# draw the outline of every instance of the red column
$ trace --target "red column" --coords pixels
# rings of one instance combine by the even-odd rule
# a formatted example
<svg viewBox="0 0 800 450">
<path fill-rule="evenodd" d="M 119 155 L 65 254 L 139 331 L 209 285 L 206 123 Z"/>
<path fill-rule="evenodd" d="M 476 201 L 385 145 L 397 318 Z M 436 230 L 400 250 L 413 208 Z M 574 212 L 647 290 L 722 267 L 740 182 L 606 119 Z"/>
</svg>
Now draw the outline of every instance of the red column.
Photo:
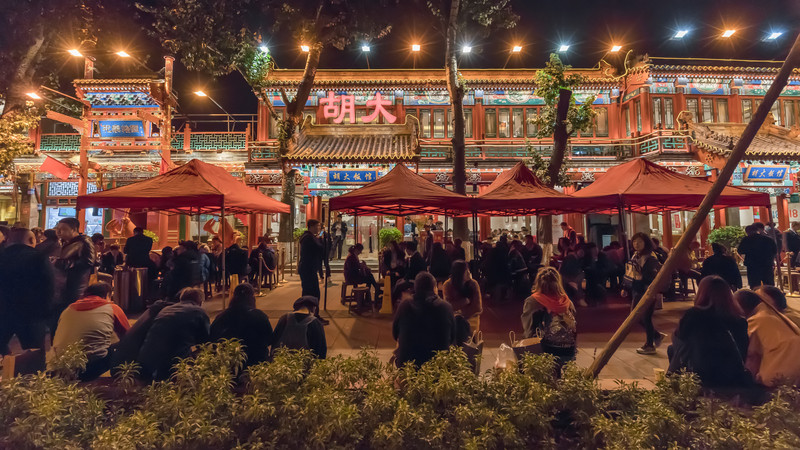
<svg viewBox="0 0 800 450">
<path fill-rule="evenodd" d="M 759 222 L 766 224 L 767 222 L 771 221 L 771 219 L 768 208 L 761 206 L 763 207 L 758 207 L 759 215 Z"/>
<path fill-rule="evenodd" d="M 714 208 L 715 217 L 715 221 L 714 228 L 715 229 L 723 227 L 727 225 L 727 221 L 725 213 L 725 208 Z"/>
<path fill-rule="evenodd" d="M 788 204 L 788 200 L 785 195 L 781 195 L 777 197 L 777 203 L 778 223 L 779 229 L 784 230 L 788 230 L 789 226 Z"/>
</svg>

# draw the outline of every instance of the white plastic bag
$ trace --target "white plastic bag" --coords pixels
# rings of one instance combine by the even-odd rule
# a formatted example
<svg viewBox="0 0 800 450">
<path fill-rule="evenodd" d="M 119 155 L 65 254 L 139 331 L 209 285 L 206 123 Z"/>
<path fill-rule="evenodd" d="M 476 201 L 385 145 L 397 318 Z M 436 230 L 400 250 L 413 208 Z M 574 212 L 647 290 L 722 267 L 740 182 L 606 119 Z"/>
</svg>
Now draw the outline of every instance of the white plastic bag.
<svg viewBox="0 0 800 450">
<path fill-rule="evenodd" d="M 516 365 L 517 361 L 516 355 L 512 347 L 508 346 L 508 345 L 504 343 L 500 345 L 497 355 L 495 363 L 495 368 L 503 370 Z"/>
</svg>

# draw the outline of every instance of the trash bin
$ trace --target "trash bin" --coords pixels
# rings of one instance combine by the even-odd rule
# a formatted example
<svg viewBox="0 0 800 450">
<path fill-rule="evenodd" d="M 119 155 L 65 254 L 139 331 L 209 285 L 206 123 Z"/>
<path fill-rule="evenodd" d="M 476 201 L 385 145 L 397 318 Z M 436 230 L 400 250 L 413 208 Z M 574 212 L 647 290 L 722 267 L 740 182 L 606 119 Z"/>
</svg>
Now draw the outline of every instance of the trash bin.
<svg viewBox="0 0 800 450">
<path fill-rule="evenodd" d="M 146 304 L 149 288 L 148 268 L 132 268 L 130 274 L 130 290 L 128 306 L 128 310 L 131 312 L 138 312 L 144 309 Z"/>
<path fill-rule="evenodd" d="M 130 277 L 131 273 L 129 269 L 125 267 L 116 267 L 113 276 L 113 302 L 125 311 L 129 310 L 130 298 Z"/>
</svg>

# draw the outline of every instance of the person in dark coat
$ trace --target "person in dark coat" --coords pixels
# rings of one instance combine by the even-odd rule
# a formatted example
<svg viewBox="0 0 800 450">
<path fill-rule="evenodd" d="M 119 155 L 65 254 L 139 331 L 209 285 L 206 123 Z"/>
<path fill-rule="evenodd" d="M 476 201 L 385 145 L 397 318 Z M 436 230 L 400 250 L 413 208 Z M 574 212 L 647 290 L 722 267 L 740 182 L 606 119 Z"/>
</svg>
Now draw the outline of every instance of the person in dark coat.
<svg viewBox="0 0 800 450">
<path fill-rule="evenodd" d="M 404 276 L 406 280 L 414 280 L 418 274 L 427 270 L 427 265 L 424 258 L 419 253 L 417 250 L 417 242 L 411 241 L 406 243 L 405 248 L 407 259 L 405 274 Z"/>
<path fill-rule="evenodd" d="M 675 373 L 685 369 L 698 375 L 704 388 L 745 388 L 753 385 L 752 377 L 745 367 L 745 362 L 749 343 L 748 324 L 739 305 L 734 299 L 733 294 L 727 281 L 718 276 L 713 275 L 703 278 L 700 282 L 693 307 L 684 313 L 673 336 L 673 343 L 667 351 L 670 361 L 668 373 Z"/>
<path fill-rule="evenodd" d="M 169 274 L 167 283 L 169 287 L 167 293 L 168 298 L 174 298 L 182 289 L 199 285 L 202 283 L 202 270 L 200 256 L 195 243 L 191 241 L 184 241 L 174 250 L 173 267 Z"/>
<path fill-rule="evenodd" d="M 261 237 L 259 240 L 259 245 L 251 251 L 249 259 L 250 273 L 250 277 L 253 282 L 257 281 L 257 279 L 262 258 L 265 266 L 261 268 L 262 276 L 266 278 L 270 274 L 275 270 L 277 264 L 275 252 L 268 246 L 269 242 L 269 238 L 265 237 Z"/>
<path fill-rule="evenodd" d="M 742 280 L 738 265 L 734 259 L 726 254 L 726 250 L 723 245 L 716 243 L 712 243 L 713 254 L 704 260 L 702 264 L 701 275 L 703 278 L 714 275 L 718 276 L 727 281 L 733 291 L 742 288 Z"/>
<path fill-rule="evenodd" d="M 248 274 L 248 267 L 249 263 L 247 250 L 241 248 L 237 241 L 226 250 L 225 259 L 225 263 L 227 276 L 238 275 L 240 282 L 243 282 L 246 278 Z"/>
<path fill-rule="evenodd" d="M 163 300 L 157 300 L 140 316 L 115 346 L 115 350 L 112 355 L 111 360 L 111 375 L 115 376 L 120 365 L 125 363 L 136 362 L 141 348 L 153 323 L 162 309 L 175 303 Z"/>
<path fill-rule="evenodd" d="M 216 317 L 210 328 L 210 337 L 212 341 L 218 341 L 222 339 L 239 339 L 244 346 L 244 350 L 247 357 L 246 364 L 248 366 L 260 363 L 267 360 L 269 356 L 269 347 L 273 338 L 273 330 L 268 317 L 264 312 L 256 308 L 255 292 L 252 286 L 248 284 L 240 284 L 234 288 L 233 295 L 227 308 Z"/>
<path fill-rule="evenodd" d="M 96 255 L 91 240 L 79 232 L 80 223 L 78 219 L 72 218 L 64 218 L 57 223 L 56 231 L 63 244 L 59 258 L 55 261 L 56 275 L 56 299 L 52 308 L 50 324 L 51 338 L 55 335 L 59 317 L 65 308 L 83 296 L 84 291 L 88 285 L 90 276 L 95 267 Z"/>
<path fill-rule="evenodd" d="M 319 235 L 322 226 L 318 220 L 312 219 L 307 222 L 307 229 L 301 236 L 299 240 L 300 248 L 300 252 L 298 266 L 298 273 L 301 279 L 302 293 L 303 296 L 309 295 L 320 299 L 320 294 L 319 279 L 323 277 L 323 263 L 325 246 Z"/>
<path fill-rule="evenodd" d="M 346 238 L 348 229 L 347 224 L 343 219 L 342 215 L 338 214 L 335 221 L 331 226 L 331 234 L 330 259 L 342 259 L 343 246 Z"/>
<path fill-rule="evenodd" d="M 303 296 L 293 303 L 293 311 L 285 314 L 279 319 L 274 330 L 272 348 L 274 353 L 276 349 L 284 347 L 291 349 L 309 349 L 319 360 L 327 357 L 327 344 L 323 324 L 318 316 L 319 302 L 318 298 L 311 296 Z"/>
<path fill-rule="evenodd" d="M 43 231 L 44 241 L 36 245 L 35 249 L 43 254 L 49 258 L 50 257 L 57 258 L 60 254 L 61 248 L 61 244 L 57 235 L 56 231 L 52 229 L 48 229 Z"/>
<path fill-rule="evenodd" d="M 210 323 L 208 315 L 201 306 L 205 295 L 202 290 L 194 288 L 186 288 L 179 294 L 180 302 L 166 307 L 159 312 L 148 331 L 139 352 L 137 360 L 141 367 L 141 376 L 146 380 L 165 380 L 169 378 L 174 364 L 181 358 L 189 357 L 192 351 L 192 347 L 209 341 L 210 331 Z"/>
<path fill-rule="evenodd" d="M 355 285 L 360 284 L 366 284 L 374 287 L 377 299 L 380 295 L 381 287 L 377 282 L 369 267 L 358 258 L 364 249 L 363 244 L 358 243 L 348 249 L 348 255 L 345 261 L 343 271 L 344 278 L 347 284 Z"/>
<path fill-rule="evenodd" d="M 435 242 L 432 247 L 430 261 L 430 273 L 439 281 L 443 281 L 449 278 L 452 264 L 452 261 L 441 243 Z"/>
<path fill-rule="evenodd" d="M 49 311 L 54 295 L 54 271 L 47 255 L 34 249 L 34 234 L 23 227 L 9 230 L 6 249 L 0 254 L 0 355 L 9 354 L 8 343 L 12 336 L 16 334 L 23 349 L 36 348 L 44 348 Z"/>
<path fill-rule="evenodd" d="M 450 252 L 450 257 L 451 261 L 466 260 L 466 252 L 463 246 L 463 242 L 460 238 L 453 239 L 453 247 Z"/>
<path fill-rule="evenodd" d="M 125 258 L 125 262 L 128 266 L 140 268 L 146 267 L 150 267 L 151 261 L 149 255 L 152 249 L 153 243 L 153 239 L 145 235 L 143 227 L 135 227 L 133 231 L 133 235 L 127 239 L 124 248 Z"/>
<path fill-rule="evenodd" d="M 748 284 L 751 289 L 755 289 L 761 285 L 774 285 L 774 265 L 777 252 L 777 247 L 774 239 L 759 233 L 758 228 L 754 225 L 750 225 L 745 228 L 746 235 L 741 241 L 738 248 L 738 253 L 744 256 L 744 264 L 747 270 L 747 274 Z"/>
<path fill-rule="evenodd" d="M 411 301 L 401 302 L 398 307 L 393 324 L 392 330 L 393 336 L 398 344 L 394 353 L 396 366 L 401 367 L 409 362 L 418 367 L 433 358 L 436 351 L 445 350 L 455 343 L 456 333 L 455 316 L 451 305 L 443 300 L 435 293 L 436 281 L 430 273 L 422 272 L 416 276 L 414 283 L 414 295 Z"/>
<path fill-rule="evenodd" d="M 659 270 L 659 263 L 653 252 L 653 240 L 644 233 L 639 232 L 633 235 L 631 242 L 635 252 L 629 263 L 634 277 L 629 288 L 632 302 L 631 308 L 635 308 L 655 278 Z M 656 354 L 656 347 L 660 346 L 665 336 L 656 329 L 652 319 L 656 306 L 652 303 L 645 313 L 641 320 L 646 333 L 646 344 L 636 350 L 638 354 L 651 355 Z"/>
<path fill-rule="evenodd" d="M 784 234 L 784 238 L 787 251 L 793 253 L 793 257 L 790 260 L 790 264 L 795 268 L 798 264 L 798 258 L 800 258 L 800 234 L 798 234 L 798 230 L 800 230 L 800 222 L 796 221 L 792 222 L 790 227 Z"/>
<path fill-rule="evenodd" d="M 102 255 L 101 260 L 99 271 L 105 273 L 113 275 L 116 267 L 124 263 L 124 257 L 120 251 L 120 247 L 116 244 L 109 245 L 109 251 Z"/>
</svg>

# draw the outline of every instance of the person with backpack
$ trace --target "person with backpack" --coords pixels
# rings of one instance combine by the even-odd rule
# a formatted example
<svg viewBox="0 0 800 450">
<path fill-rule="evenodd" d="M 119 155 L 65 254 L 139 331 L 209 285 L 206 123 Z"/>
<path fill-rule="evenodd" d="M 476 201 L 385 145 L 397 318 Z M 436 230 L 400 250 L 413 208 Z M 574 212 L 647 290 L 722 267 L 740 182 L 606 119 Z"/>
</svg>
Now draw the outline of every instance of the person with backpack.
<svg viewBox="0 0 800 450">
<path fill-rule="evenodd" d="M 623 283 L 630 294 L 634 309 L 650 285 L 654 280 L 660 268 L 657 258 L 653 254 L 654 245 L 652 239 L 644 233 L 640 232 L 633 235 L 631 240 L 635 253 L 626 265 Z M 646 333 L 646 343 L 640 348 L 636 350 L 638 354 L 651 355 L 656 354 L 656 347 L 660 346 L 666 335 L 658 331 L 653 324 L 653 316 L 656 305 L 652 304 L 644 313 L 642 320 Z"/>
<path fill-rule="evenodd" d="M 702 385 L 707 388 L 746 388 L 753 384 L 752 376 L 745 367 L 749 339 L 747 322 L 739 305 L 734 299 L 732 290 L 727 281 L 715 274 L 703 278 L 699 285 L 693 306 L 684 313 L 672 338 L 673 344 L 668 348 L 669 364 L 668 374 L 685 370 L 695 373 L 700 379 Z"/>
<path fill-rule="evenodd" d="M 286 313 L 279 320 L 274 330 L 272 349 L 273 355 L 278 348 L 297 349 L 310 349 L 318 359 L 324 359 L 327 355 L 327 344 L 323 325 L 315 315 L 318 309 L 319 301 L 317 297 L 305 295 L 295 301 L 293 305 L 293 312 Z"/>
<path fill-rule="evenodd" d="M 544 267 L 538 271 L 535 281 L 532 295 L 525 300 L 521 317 L 525 338 L 541 336 L 543 351 L 555 356 L 561 364 L 574 359 L 576 354 L 577 329 L 575 315 L 575 307 L 565 292 L 560 275 L 554 267 Z"/>
</svg>

